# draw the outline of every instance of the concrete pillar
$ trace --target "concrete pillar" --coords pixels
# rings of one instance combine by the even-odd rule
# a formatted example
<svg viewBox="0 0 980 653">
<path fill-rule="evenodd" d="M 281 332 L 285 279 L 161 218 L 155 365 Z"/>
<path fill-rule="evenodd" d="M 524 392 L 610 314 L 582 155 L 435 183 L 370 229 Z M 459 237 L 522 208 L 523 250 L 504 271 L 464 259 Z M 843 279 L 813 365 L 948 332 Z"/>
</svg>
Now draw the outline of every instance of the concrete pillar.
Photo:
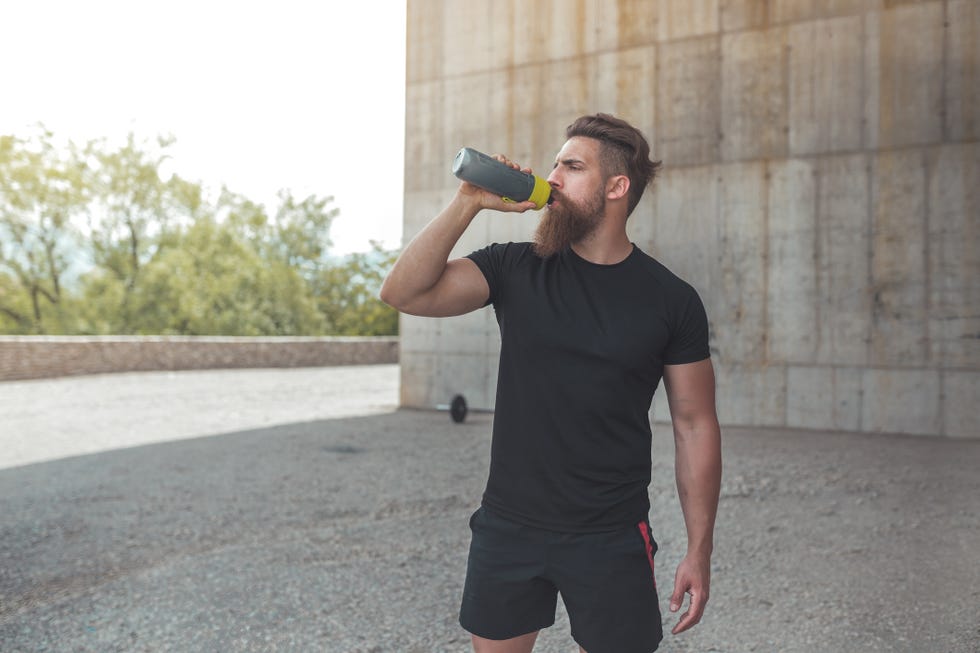
<svg viewBox="0 0 980 653">
<path fill-rule="evenodd" d="M 534 4 L 534 20 L 527 20 L 527 4 L 509 0 L 479 3 L 409 0 L 405 234 L 411 237 L 448 201 L 457 183 L 448 172 L 452 156 L 463 145 L 506 154 L 541 171 L 548 170 L 567 124 L 580 114 L 608 111 L 628 119 L 647 135 L 665 171 L 629 219 L 630 238 L 698 289 L 708 309 L 720 415 L 724 423 L 980 437 L 976 407 L 980 376 L 980 258 L 977 247 L 980 224 L 980 4 L 974 0 L 617 0 L 549 0 Z M 446 322 L 403 319 L 403 403 L 432 405 L 465 388 L 473 406 L 492 406 L 498 344 L 492 309 Z M 487 215 L 480 216 L 453 253 L 461 256 L 490 242 L 529 239 L 538 216 Z M 670 419 L 662 396 L 652 410 L 657 421 Z"/>
</svg>

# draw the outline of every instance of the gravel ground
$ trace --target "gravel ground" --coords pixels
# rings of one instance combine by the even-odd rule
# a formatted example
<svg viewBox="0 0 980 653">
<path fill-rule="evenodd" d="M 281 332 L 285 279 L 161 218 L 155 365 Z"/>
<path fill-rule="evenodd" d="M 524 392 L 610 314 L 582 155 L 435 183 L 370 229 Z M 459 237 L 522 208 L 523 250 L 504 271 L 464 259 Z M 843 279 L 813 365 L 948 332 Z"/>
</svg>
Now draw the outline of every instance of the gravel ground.
<svg viewBox="0 0 980 653">
<path fill-rule="evenodd" d="M 444 413 L 397 410 L 397 366 L 348 368 L 133 374 L 0 384 L 0 651 L 157 651 L 206 652 L 294 651 L 431 653 L 469 651 L 468 637 L 455 623 L 469 537 L 466 520 L 478 504 L 486 473 L 491 415 L 477 414 L 455 426 Z M 725 476 L 717 530 L 711 601 L 703 623 L 691 632 L 666 638 L 660 650 L 672 652 L 844 652 L 975 653 L 980 650 L 980 491 L 980 441 L 732 428 L 724 431 Z M 651 521 L 661 548 L 657 558 L 659 586 L 667 592 L 684 547 L 684 529 L 673 483 L 670 427 L 655 427 Z M 575 653 L 562 609 L 557 624 L 539 637 L 537 653 Z"/>
</svg>

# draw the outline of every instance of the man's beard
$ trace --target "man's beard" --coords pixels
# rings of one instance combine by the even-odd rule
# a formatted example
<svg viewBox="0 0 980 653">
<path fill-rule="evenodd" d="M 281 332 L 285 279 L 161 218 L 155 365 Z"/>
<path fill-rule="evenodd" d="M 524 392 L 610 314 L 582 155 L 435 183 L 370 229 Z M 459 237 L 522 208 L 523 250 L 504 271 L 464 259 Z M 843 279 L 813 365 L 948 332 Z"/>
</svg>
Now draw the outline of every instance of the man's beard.
<svg viewBox="0 0 980 653">
<path fill-rule="evenodd" d="M 599 188 L 591 198 L 579 204 L 573 204 L 564 196 L 557 205 L 549 205 L 539 223 L 533 237 L 533 252 L 541 258 L 547 258 L 563 250 L 567 247 L 590 236 L 600 225 L 605 209 L 606 198 L 603 189 Z"/>
</svg>

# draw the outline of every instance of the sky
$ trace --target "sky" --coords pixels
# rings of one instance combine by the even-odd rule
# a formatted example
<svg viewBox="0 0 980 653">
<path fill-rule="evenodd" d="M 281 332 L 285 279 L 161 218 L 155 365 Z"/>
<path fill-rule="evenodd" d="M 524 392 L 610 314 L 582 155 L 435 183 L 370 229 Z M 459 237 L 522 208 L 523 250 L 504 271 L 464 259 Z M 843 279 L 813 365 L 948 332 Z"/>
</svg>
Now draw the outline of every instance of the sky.
<svg viewBox="0 0 980 653">
<path fill-rule="evenodd" d="M 340 212 L 331 229 L 334 255 L 368 250 L 372 239 L 394 248 L 400 244 L 402 224 L 405 72 L 405 0 L 316 1 L 136 0 L 34 0 L 0 4 L 0 134 L 27 134 L 39 121 L 59 138 L 81 141 L 104 137 L 120 141 L 129 133 L 151 141 L 159 135 L 172 135 L 177 141 L 169 150 L 173 171 L 216 192 L 222 184 L 275 212 L 277 190 L 290 189 L 295 197 L 332 196 Z"/>
</svg>

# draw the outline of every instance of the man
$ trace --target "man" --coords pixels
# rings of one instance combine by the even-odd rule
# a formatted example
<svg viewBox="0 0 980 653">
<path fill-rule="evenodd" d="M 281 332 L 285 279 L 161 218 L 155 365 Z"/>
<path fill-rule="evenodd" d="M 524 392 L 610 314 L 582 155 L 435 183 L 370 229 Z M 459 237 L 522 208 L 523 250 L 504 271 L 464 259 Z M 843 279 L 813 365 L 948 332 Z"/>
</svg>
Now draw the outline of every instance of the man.
<svg viewBox="0 0 980 653">
<path fill-rule="evenodd" d="M 493 303 L 502 337 L 489 476 L 481 507 L 471 518 L 472 539 L 460 617 L 477 653 L 525 653 L 532 650 L 539 630 L 553 624 L 558 592 L 567 607 L 573 637 L 584 653 L 646 653 L 656 649 L 663 635 L 652 561 L 656 548 L 648 523 L 651 437 L 648 413 L 654 391 L 663 378 L 672 417 L 676 451 L 676 479 L 688 537 L 687 553 L 677 570 L 669 608 L 676 613 L 687 594 L 690 603 L 672 632 L 681 632 L 700 622 L 709 594 L 710 559 L 721 474 L 720 432 L 714 408 L 714 374 L 709 357 L 707 317 L 696 291 L 629 242 L 625 223 L 660 164 L 649 161 L 649 146 L 639 130 L 608 114 L 581 117 L 566 129 L 567 139 L 548 178 L 553 195 L 531 243 L 493 244 L 462 259 L 447 260 L 454 245 L 481 209 L 526 212 L 533 203 L 509 203 L 464 181 L 449 205 L 412 240 L 393 267 L 382 288 L 381 299 L 404 313 L 433 317 L 459 315 Z"/>
</svg>

